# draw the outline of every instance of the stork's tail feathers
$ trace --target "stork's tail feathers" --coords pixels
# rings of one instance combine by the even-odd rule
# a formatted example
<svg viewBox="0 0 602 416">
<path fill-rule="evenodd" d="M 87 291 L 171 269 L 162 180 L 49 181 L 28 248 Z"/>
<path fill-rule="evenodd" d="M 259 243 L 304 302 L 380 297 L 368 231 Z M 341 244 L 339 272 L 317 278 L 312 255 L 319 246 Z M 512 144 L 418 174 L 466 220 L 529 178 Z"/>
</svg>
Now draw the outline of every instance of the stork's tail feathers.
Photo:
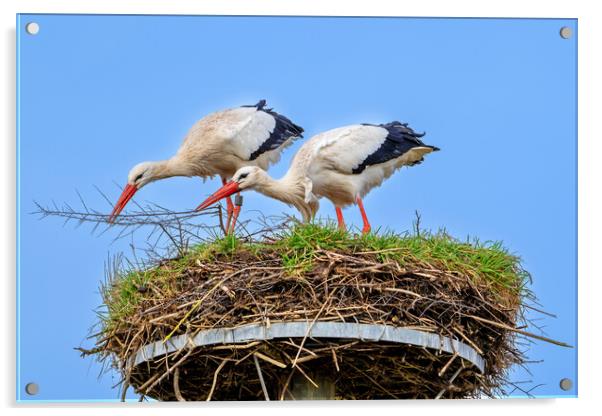
<svg viewBox="0 0 602 416">
<path fill-rule="evenodd" d="M 394 121 L 389 123 L 383 124 L 379 126 L 385 128 L 393 139 L 398 138 L 413 141 L 421 145 L 425 144 L 418 139 L 424 136 L 426 132 L 419 133 L 415 132 L 412 128 L 408 126 L 408 123 L 402 123 L 398 121 Z"/>
<path fill-rule="evenodd" d="M 271 109 L 268 111 L 267 109 L 266 111 L 273 115 L 276 119 L 278 124 L 277 128 L 282 129 L 288 133 L 294 139 L 298 138 L 302 138 L 303 136 L 304 129 L 300 126 L 292 122 L 291 120 L 284 116 L 271 111 Z"/>
<path fill-rule="evenodd" d="M 273 112 L 273 108 L 266 108 L 266 100 L 260 100 L 256 107 L 259 111 L 263 111 L 271 115 L 275 118 L 276 122 L 276 130 L 278 130 L 280 134 L 284 134 L 294 139 L 296 138 L 303 137 L 302 134 L 305 131 L 302 127 L 292 122 L 289 118 L 274 111 Z"/>
<path fill-rule="evenodd" d="M 288 118 L 280 114 L 273 111 L 273 108 L 266 108 L 267 102 L 265 99 L 261 99 L 259 102 L 254 105 L 244 105 L 241 107 L 255 107 L 259 111 L 263 111 L 273 116 L 276 120 L 279 125 L 277 128 L 290 134 L 291 138 L 296 138 L 303 137 L 302 134 L 305 131 L 302 127 L 294 123 Z"/>
<path fill-rule="evenodd" d="M 420 139 L 425 133 L 417 133 L 405 123 L 394 121 L 389 123 L 377 125 L 366 123 L 362 125 L 381 128 L 386 130 L 387 134 L 386 138 L 379 148 L 371 154 L 360 164 L 352 169 L 352 173 L 357 174 L 363 172 L 366 167 L 387 162 L 393 159 L 398 159 L 405 165 L 413 165 L 421 162 L 423 155 L 440 149 L 436 147 L 424 144 Z"/>
<path fill-rule="evenodd" d="M 408 123 L 402 123 L 398 121 L 393 121 L 389 123 L 379 125 L 385 128 L 390 131 L 395 130 L 402 134 L 404 134 L 416 138 L 420 138 L 424 136 L 427 132 L 419 133 L 415 132 L 412 128 L 408 126 Z"/>
<path fill-rule="evenodd" d="M 296 139 L 303 137 L 304 128 L 294 123 L 288 118 L 276 112 L 271 108 L 266 108 L 266 100 L 261 100 L 254 106 L 246 106 L 249 107 L 256 107 L 258 111 L 261 111 L 268 114 L 274 118 L 275 122 L 274 128 L 270 135 L 258 149 L 250 155 L 250 160 L 254 160 L 260 155 L 268 151 L 274 150 L 280 147 L 285 147 Z"/>
<path fill-rule="evenodd" d="M 419 139 L 425 136 L 426 132 L 419 133 L 415 132 L 412 128 L 408 126 L 408 123 L 402 123 L 398 121 L 394 121 L 392 122 L 379 125 L 384 128 L 389 132 L 388 139 L 400 142 L 404 140 L 412 143 L 417 146 L 430 148 L 433 152 L 441 150 L 438 147 L 426 144 Z"/>
<path fill-rule="evenodd" d="M 258 110 L 263 110 L 267 103 L 268 102 L 264 99 L 261 99 L 260 101 L 255 104 L 251 105 L 243 105 L 240 107 L 245 107 L 247 108 L 254 107 Z"/>
</svg>

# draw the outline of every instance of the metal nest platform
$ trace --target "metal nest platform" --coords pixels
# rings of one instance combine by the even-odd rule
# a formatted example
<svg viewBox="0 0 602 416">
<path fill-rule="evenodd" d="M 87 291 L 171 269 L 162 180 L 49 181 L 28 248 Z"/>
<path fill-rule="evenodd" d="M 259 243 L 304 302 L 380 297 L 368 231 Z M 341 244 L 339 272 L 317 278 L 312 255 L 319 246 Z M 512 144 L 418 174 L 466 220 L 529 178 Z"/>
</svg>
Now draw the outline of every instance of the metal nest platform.
<svg viewBox="0 0 602 416">
<path fill-rule="evenodd" d="M 478 384 L 471 380 L 485 372 L 485 361 L 471 346 L 444 336 L 408 328 L 380 325 L 318 321 L 314 322 L 276 322 L 269 325 L 254 324 L 233 328 L 220 328 L 179 335 L 165 342 L 159 341 L 144 346 L 131 356 L 127 364 L 131 372 L 131 383 L 138 389 L 150 389 L 151 395 L 161 400 L 209 400 L 340 399 L 394 399 L 414 397 L 441 398 L 447 393 L 453 397 L 467 393 Z M 166 364 L 176 370 L 164 372 Z M 429 380 L 434 377 L 436 381 L 428 389 Z M 417 389 L 418 379 L 424 384 Z"/>
</svg>

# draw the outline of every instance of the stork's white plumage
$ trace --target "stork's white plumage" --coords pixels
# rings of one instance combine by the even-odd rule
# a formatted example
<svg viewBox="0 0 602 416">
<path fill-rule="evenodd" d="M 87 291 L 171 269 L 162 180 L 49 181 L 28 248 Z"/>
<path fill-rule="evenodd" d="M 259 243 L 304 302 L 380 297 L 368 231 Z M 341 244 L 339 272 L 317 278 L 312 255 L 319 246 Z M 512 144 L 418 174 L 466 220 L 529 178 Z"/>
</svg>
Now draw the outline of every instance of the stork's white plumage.
<svg viewBox="0 0 602 416">
<path fill-rule="evenodd" d="M 295 156 L 286 175 L 278 180 L 274 180 L 263 170 L 257 167 L 243 167 L 233 175 L 232 180 L 205 201 L 198 209 L 202 209 L 233 193 L 248 189 L 252 189 L 296 207 L 301 213 L 305 221 L 310 220 L 318 210 L 318 199 L 324 197 L 332 201 L 335 206 L 340 227 L 345 228 L 341 208 L 351 204 L 357 204 L 361 212 L 364 224 L 363 233 L 370 232 L 370 225 L 363 206 L 362 199 L 369 191 L 378 186 L 402 166 L 411 166 L 422 162 L 424 155 L 440 149 L 425 144 L 419 139 L 425 134 L 418 134 L 405 124 L 394 122 L 379 125 L 360 124 L 338 128 L 316 135 L 304 144 Z"/>
<path fill-rule="evenodd" d="M 153 181 L 175 176 L 197 176 L 205 178 L 220 175 L 224 184 L 242 167 L 251 166 L 266 170 L 271 165 L 279 160 L 281 152 L 297 137 L 302 137 L 303 129 L 287 118 L 265 107 L 266 101 L 262 100 L 255 105 L 239 107 L 213 113 L 201 119 L 191 128 L 175 156 L 167 160 L 154 162 L 143 162 L 133 167 L 128 176 L 128 182 L 115 206 L 110 218 L 111 222 L 118 216 L 128 202 L 139 189 Z M 228 225 L 232 216 L 237 216 L 241 206 L 234 207 L 228 198 Z"/>
</svg>

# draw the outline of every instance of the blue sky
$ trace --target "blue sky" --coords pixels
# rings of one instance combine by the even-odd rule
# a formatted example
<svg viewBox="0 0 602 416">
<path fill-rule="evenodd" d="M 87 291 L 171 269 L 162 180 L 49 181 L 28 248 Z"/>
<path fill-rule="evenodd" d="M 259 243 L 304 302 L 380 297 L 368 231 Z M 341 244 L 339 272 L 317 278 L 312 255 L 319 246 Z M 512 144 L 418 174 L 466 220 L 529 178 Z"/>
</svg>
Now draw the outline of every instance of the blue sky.
<svg viewBox="0 0 602 416">
<path fill-rule="evenodd" d="M 90 233 L 90 227 L 63 226 L 62 219 L 40 219 L 30 214 L 35 208 L 33 201 L 78 204 L 77 189 L 90 207 L 108 212 L 112 209 L 93 188 L 97 185 L 115 201 L 131 167 L 141 161 L 167 158 L 177 150 L 185 133 L 196 120 L 212 111 L 268 99 L 268 104 L 306 129 L 306 137 L 345 124 L 405 121 L 419 131 L 426 131 L 425 142 L 443 149 L 418 166 L 400 171 L 364 200 L 373 226 L 402 231 L 411 229 L 415 209 L 421 213 L 423 228 L 444 228 L 457 237 L 475 236 L 483 240 L 500 240 L 521 257 L 534 278 L 533 289 L 544 309 L 559 316 L 555 319 L 534 315 L 550 337 L 576 345 L 576 116 L 576 36 L 567 40 L 558 35 L 562 25 L 576 29 L 576 20 L 482 19 L 106 16 L 22 15 L 18 19 L 19 246 L 17 391 L 19 400 L 33 400 L 22 392 L 25 384 L 32 381 L 41 385 L 35 400 L 117 400 L 116 374 L 99 375 L 100 367 L 90 359 L 81 359 L 73 347 L 92 344 L 85 339 L 101 301 L 98 289 L 107 256 L 128 249 L 129 240 L 112 243 L 115 232 L 98 237 Z M 514 381 L 531 380 L 527 388 L 540 384 L 532 393 L 542 396 L 576 395 L 577 351 L 535 341 L 528 351 L 531 360 L 544 361 L 529 365 L 530 374 L 519 368 L 512 372 Z M 137 202 L 151 201 L 178 211 L 193 208 L 220 185 L 217 181 L 177 178 L 151 184 L 136 195 Z M 294 211 L 259 194 L 247 193 L 242 218 L 252 218 L 256 209 L 268 215 Z M 298 142 L 270 172 L 277 177 L 285 173 Z M 347 223 L 362 226 L 359 212 L 354 207 L 345 210 Z M 37 36 L 25 34 L 24 25 L 32 20 L 41 25 Z M 566 376 L 574 381 L 573 389 L 564 393 L 557 384 Z M 335 217 L 333 208 L 324 200 L 319 215 Z"/>
</svg>

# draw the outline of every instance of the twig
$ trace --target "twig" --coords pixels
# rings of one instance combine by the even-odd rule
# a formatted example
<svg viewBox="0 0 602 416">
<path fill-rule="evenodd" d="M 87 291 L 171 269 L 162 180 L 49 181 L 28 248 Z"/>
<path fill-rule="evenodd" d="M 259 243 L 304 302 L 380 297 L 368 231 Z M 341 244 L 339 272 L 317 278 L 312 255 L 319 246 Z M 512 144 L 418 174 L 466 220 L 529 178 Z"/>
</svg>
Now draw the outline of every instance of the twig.
<svg viewBox="0 0 602 416">
<path fill-rule="evenodd" d="M 349 363 L 347 364 L 356 370 L 356 371 L 360 372 L 375 385 L 381 390 L 390 396 L 396 399 L 399 399 L 399 397 L 388 390 L 379 383 L 373 378 L 371 377 L 363 371 L 353 365 L 354 364 Z"/>
<path fill-rule="evenodd" d="M 182 402 L 186 401 L 183 397 L 180 390 L 179 385 L 179 367 L 175 369 L 173 382 L 174 392 L 177 400 Z"/>
<path fill-rule="evenodd" d="M 225 226 L 223 220 L 223 215 L 222 208 L 221 204 L 219 205 L 218 206 L 218 217 L 219 225 L 224 235 L 225 235 L 229 232 L 228 231 Z"/>
<path fill-rule="evenodd" d="M 310 378 L 301 367 L 301 366 L 296 365 L 298 366 L 295 367 L 316 389 L 319 388 L 319 385 Z"/>
<path fill-rule="evenodd" d="M 337 358 L 336 353 L 334 348 L 331 348 L 332 356 L 335 367 L 337 372 L 340 372 L 340 368 L 339 367 Z"/>
<path fill-rule="evenodd" d="M 265 383 L 261 369 L 258 359 L 258 353 L 254 353 L 253 357 L 255 365 L 258 375 L 263 393 L 266 401 L 270 401 L 270 400 Z"/>
<path fill-rule="evenodd" d="M 284 400 L 284 396 L 286 393 L 287 391 L 292 397 L 292 392 L 291 394 L 289 390 L 288 392 L 288 386 L 296 369 L 297 368 L 293 367 L 286 380 L 284 384 L 280 395 L 279 400 L 282 401 Z"/>
<path fill-rule="evenodd" d="M 456 378 L 461 372 L 464 368 L 462 365 L 452 376 L 448 382 L 448 385 L 451 386 L 453 382 Z M 437 400 L 441 398 L 447 389 L 446 387 L 439 392 L 435 398 Z"/>
<path fill-rule="evenodd" d="M 188 318 L 202 303 L 206 299 L 231 276 L 227 276 L 213 286 L 202 298 L 195 302 L 193 306 L 186 314 L 178 323 L 170 333 L 164 338 L 163 342 L 168 341 L 173 335 Z"/>
<path fill-rule="evenodd" d="M 129 385 L 129 383 L 127 379 L 125 379 L 122 388 L 121 398 L 120 399 L 121 402 L 125 402 L 127 392 Z"/>
<path fill-rule="evenodd" d="M 285 368 L 288 366 L 287 365 L 261 353 L 256 351 L 255 353 L 254 351 L 254 356 L 260 358 L 265 361 L 270 363 L 280 368 Z"/>
<path fill-rule="evenodd" d="M 181 365 L 191 354 L 194 350 L 191 346 L 187 353 L 183 356 L 171 367 L 156 380 L 148 387 L 144 390 L 144 395 L 148 395 L 148 394 L 154 387 Z"/>
<path fill-rule="evenodd" d="M 217 380 L 218 375 L 227 362 L 226 358 L 220 364 L 214 373 L 212 385 L 209 393 L 206 399 L 206 401 L 210 401 L 214 392 L 216 386 Z"/>
<path fill-rule="evenodd" d="M 454 360 L 458 357 L 458 353 L 457 352 L 452 355 L 452 356 L 439 372 L 437 376 L 442 377 Z"/>
<path fill-rule="evenodd" d="M 574 348 L 569 344 L 562 342 L 543 336 L 531 333 L 526 331 L 511 327 L 511 326 L 493 321 L 487 319 L 472 315 L 466 315 L 466 316 L 479 321 L 510 331 L 514 332 L 533 338 L 537 339 L 560 346 L 570 348 Z"/>
<path fill-rule="evenodd" d="M 333 296 L 336 291 L 337 290 L 333 290 L 333 291 L 329 296 L 313 319 L 306 332 L 306 333 L 301 342 L 298 350 L 296 354 L 295 358 L 292 363 L 292 367 L 296 366 L 297 359 L 298 359 L 306 340 L 313 327 L 313 326 L 317 320 L 320 316 L 327 304 L 329 303 Z"/>
</svg>

